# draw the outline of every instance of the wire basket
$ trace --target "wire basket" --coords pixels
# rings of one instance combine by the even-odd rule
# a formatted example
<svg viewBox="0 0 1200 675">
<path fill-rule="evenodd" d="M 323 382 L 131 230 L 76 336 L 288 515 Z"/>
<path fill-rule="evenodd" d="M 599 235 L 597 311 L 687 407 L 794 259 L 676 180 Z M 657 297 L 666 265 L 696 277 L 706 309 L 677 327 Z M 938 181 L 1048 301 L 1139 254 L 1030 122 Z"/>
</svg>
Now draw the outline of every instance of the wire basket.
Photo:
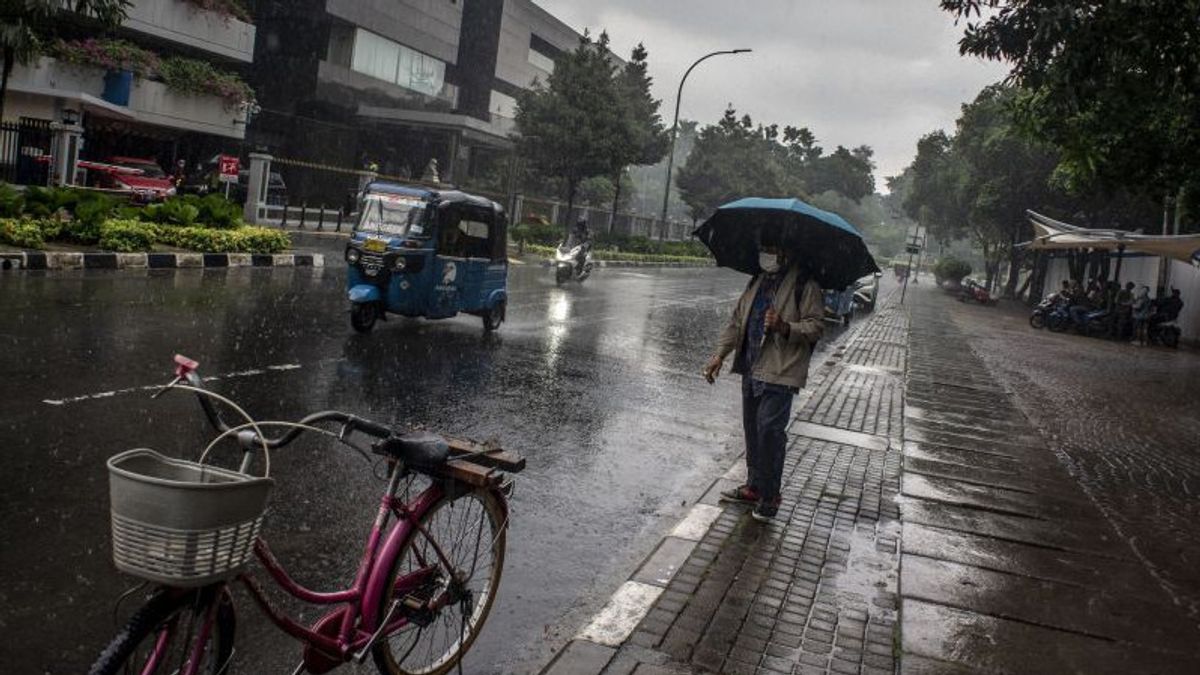
<svg viewBox="0 0 1200 675">
<path fill-rule="evenodd" d="M 123 572 L 161 584 L 184 587 L 201 586 L 236 575 L 252 555 L 254 543 L 261 529 L 269 495 L 274 483 L 269 477 L 258 477 L 190 461 L 170 458 L 148 449 L 133 449 L 108 459 L 113 553 L 114 564 Z"/>
</svg>

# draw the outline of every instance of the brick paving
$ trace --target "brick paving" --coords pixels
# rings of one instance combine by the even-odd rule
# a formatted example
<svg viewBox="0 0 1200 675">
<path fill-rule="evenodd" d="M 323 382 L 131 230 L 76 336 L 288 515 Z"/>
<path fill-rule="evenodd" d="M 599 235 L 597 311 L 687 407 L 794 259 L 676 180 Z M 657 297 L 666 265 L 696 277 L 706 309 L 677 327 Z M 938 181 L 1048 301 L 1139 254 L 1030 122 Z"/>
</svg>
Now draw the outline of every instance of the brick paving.
<svg viewBox="0 0 1200 675">
<path fill-rule="evenodd" d="M 706 673 L 801 675 L 811 673 L 953 675 L 968 672 L 1025 673 L 1200 673 L 1200 628 L 1089 495 L 980 357 L 954 322 L 958 304 L 925 287 L 909 290 L 906 308 L 887 302 L 823 363 L 791 426 L 781 513 L 770 525 L 755 524 L 743 507 L 714 508 L 716 491 L 738 482 L 733 472 L 716 482 L 700 504 L 716 517 L 699 541 L 660 546 L 656 575 L 670 561 L 674 575 L 634 577 L 662 579 L 655 601 L 626 639 L 607 647 L 578 640 L 544 672 L 548 675 Z"/>
<path fill-rule="evenodd" d="M 699 672 L 769 674 L 849 673 L 871 675 L 893 673 L 896 669 L 899 538 L 900 445 L 894 440 L 901 434 L 904 352 L 907 317 L 886 301 L 830 359 L 810 396 L 799 406 L 790 432 L 780 512 L 770 525 L 753 522 L 744 506 L 724 506 L 708 530 L 682 562 L 642 620 L 620 647 L 606 647 L 576 640 L 546 670 L 547 675 L 600 672 L 613 675 Z M 735 481 L 723 480 L 716 483 L 702 502 L 716 504 L 715 493 Z M 601 671 L 595 664 L 608 661 Z"/>
</svg>

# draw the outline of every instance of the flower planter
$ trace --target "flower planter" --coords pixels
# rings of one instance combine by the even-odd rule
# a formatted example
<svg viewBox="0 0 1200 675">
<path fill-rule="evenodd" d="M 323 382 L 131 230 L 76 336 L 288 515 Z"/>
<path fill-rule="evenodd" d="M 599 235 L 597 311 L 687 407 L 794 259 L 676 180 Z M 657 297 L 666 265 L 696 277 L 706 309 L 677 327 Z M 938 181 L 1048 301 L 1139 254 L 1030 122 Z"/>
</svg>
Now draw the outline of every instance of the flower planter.
<svg viewBox="0 0 1200 675">
<path fill-rule="evenodd" d="M 130 70 L 113 70 L 107 72 L 104 77 L 104 86 L 102 97 L 105 101 L 122 106 L 128 106 L 133 85 L 134 75 Z"/>
</svg>

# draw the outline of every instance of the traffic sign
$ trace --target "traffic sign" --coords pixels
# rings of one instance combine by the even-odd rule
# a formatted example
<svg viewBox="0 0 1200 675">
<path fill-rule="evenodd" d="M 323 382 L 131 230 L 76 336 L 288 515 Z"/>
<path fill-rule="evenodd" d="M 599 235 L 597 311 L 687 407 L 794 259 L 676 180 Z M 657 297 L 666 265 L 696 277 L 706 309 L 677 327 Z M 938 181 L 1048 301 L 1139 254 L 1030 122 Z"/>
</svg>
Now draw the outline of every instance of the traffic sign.
<svg viewBox="0 0 1200 675">
<path fill-rule="evenodd" d="M 221 155 L 218 160 L 218 165 L 219 181 L 229 183 L 237 183 L 240 165 L 238 156 Z"/>
</svg>

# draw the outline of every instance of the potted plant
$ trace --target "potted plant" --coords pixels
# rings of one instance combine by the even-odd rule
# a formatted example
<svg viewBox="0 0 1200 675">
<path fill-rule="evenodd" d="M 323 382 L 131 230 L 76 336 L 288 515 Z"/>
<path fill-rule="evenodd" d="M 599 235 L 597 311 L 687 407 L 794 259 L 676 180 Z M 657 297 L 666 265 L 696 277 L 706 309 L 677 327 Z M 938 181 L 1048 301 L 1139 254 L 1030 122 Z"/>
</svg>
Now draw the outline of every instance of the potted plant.
<svg viewBox="0 0 1200 675">
<path fill-rule="evenodd" d="M 158 66 L 158 58 L 154 53 L 123 40 L 116 40 L 87 38 L 83 40 L 57 40 L 50 53 L 60 61 L 68 64 L 99 67 L 106 70 L 102 98 L 111 103 L 124 106 L 128 105 L 134 77 L 145 77 L 155 72 Z"/>
</svg>

